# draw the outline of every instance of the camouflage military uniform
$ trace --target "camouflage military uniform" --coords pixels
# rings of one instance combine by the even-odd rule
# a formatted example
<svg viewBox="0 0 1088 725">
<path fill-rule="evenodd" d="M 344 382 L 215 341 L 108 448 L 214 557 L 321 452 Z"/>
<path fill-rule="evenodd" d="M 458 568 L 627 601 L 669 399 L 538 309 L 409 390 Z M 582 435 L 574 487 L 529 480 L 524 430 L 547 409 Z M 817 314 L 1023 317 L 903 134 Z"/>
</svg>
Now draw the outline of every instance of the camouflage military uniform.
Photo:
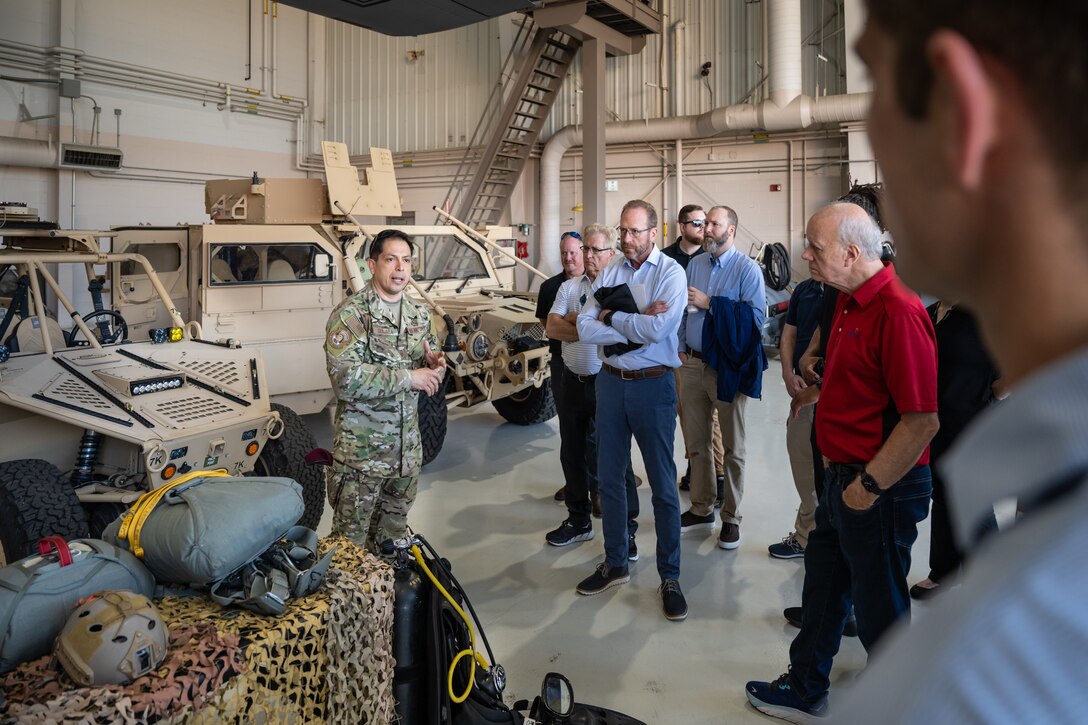
<svg viewBox="0 0 1088 725">
<path fill-rule="evenodd" d="M 405 535 L 407 513 L 414 499 L 422 460 L 422 448 L 417 418 L 418 392 L 411 389 L 411 370 L 424 366 L 424 341 L 428 339 L 432 350 L 439 350 L 430 329 L 430 313 L 404 295 L 400 302 L 400 326 L 391 317 L 370 283 L 334 310 L 327 325 L 325 348 L 328 372 L 337 396 L 334 449 L 334 468 L 327 494 L 334 511 L 332 533 L 344 535 L 375 554 L 381 541 Z"/>
</svg>

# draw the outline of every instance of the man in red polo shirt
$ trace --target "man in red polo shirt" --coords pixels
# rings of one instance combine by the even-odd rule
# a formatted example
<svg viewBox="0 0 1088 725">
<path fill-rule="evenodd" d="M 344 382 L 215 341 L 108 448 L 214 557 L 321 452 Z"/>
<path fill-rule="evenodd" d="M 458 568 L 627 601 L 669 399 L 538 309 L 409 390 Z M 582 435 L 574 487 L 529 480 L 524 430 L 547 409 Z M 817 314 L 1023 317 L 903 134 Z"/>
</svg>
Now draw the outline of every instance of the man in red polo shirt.
<svg viewBox="0 0 1088 725">
<path fill-rule="evenodd" d="M 823 496 L 815 514 L 816 523 L 806 548 L 801 628 L 790 648 L 790 671 L 771 682 L 748 682 L 746 689 L 751 704 L 766 714 L 798 722 L 805 716 L 826 715 L 830 672 L 851 604 L 856 614 L 858 634 L 867 652 L 900 616 L 909 616 L 910 602 L 906 578 L 918 523 L 926 517 L 931 491 L 928 444 L 938 428 L 935 330 L 919 298 L 900 283 L 892 266 L 881 262 L 880 230 L 863 208 L 849 203 L 834 203 L 816 213 L 808 224 L 805 256 L 812 274 L 841 291 L 831 326 L 817 416 L 817 444 L 828 463 Z"/>
</svg>

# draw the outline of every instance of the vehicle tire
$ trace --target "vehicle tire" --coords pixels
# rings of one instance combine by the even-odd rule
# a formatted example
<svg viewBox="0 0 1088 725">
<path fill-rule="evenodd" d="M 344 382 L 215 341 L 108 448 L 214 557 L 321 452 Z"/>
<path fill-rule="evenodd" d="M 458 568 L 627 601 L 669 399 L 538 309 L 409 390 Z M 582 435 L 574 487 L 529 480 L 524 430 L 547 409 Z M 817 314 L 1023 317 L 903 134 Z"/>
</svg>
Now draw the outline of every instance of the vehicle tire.
<svg viewBox="0 0 1088 725">
<path fill-rule="evenodd" d="M 72 487 L 57 468 L 49 462 L 38 459 L 24 459 L 0 463 L 0 564 L 10 563 L 36 552 L 36 543 L 45 536 L 58 535 L 67 540 L 90 536 L 84 511 Z"/>
<path fill-rule="evenodd" d="M 443 446 L 447 431 L 448 417 L 448 409 L 446 405 L 446 389 L 444 385 L 436 394 L 428 396 L 420 393 L 418 401 L 418 421 L 422 447 L 422 464 L 427 465 L 437 457 Z"/>
<path fill-rule="evenodd" d="M 324 467 L 306 464 L 304 456 L 317 446 L 315 438 L 297 413 L 283 405 L 273 403 L 272 408 L 278 412 L 285 426 L 283 433 L 278 439 L 269 440 L 257 461 L 254 470 L 254 475 L 292 478 L 302 486 L 305 511 L 298 524 L 316 530 L 324 512 L 326 483 Z"/>
<path fill-rule="evenodd" d="M 125 504 L 113 502 L 89 504 L 86 508 L 90 538 L 102 538 L 102 532 L 129 508 Z"/>
<path fill-rule="evenodd" d="M 531 425 L 544 422 L 557 415 L 550 384 L 544 384 L 538 387 L 528 387 L 509 396 L 493 401 L 494 408 L 508 421 L 518 425 Z"/>
</svg>

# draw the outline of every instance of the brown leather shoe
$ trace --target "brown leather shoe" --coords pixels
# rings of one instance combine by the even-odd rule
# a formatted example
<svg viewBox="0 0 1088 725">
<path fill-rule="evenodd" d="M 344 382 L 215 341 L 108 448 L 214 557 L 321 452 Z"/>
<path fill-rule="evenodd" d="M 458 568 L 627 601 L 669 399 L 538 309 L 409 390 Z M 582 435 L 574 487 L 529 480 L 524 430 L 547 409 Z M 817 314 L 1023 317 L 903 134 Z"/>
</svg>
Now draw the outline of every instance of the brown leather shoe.
<svg viewBox="0 0 1088 725">
<path fill-rule="evenodd" d="M 600 498 L 598 493 L 591 493 L 592 513 L 593 517 L 600 519 L 602 515 L 600 504 Z"/>
</svg>

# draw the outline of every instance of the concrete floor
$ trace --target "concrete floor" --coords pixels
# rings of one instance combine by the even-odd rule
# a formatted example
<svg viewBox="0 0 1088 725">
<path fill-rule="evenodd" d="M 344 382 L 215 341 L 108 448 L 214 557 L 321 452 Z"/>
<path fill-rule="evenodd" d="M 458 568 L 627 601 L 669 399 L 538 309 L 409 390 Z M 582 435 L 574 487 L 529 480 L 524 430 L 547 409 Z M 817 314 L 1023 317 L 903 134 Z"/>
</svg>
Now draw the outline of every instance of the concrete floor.
<svg viewBox="0 0 1088 725">
<path fill-rule="evenodd" d="M 632 582 L 591 598 L 575 594 L 575 585 L 603 559 L 603 540 L 598 523 L 596 539 L 562 548 L 545 545 L 544 534 L 563 520 L 566 510 L 552 498 L 562 483 L 557 420 L 526 428 L 506 423 L 489 404 L 471 411 L 452 411 L 443 452 L 424 471 L 409 523 L 453 563 L 453 570 L 469 594 L 497 658 L 508 672 L 507 702 L 537 695 L 541 679 L 549 670 L 563 673 L 573 682 L 576 700 L 614 708 L 649 723 L 719 723 L 770 722 L 748 704 L 742 687 L 750 679 L 772 680 L 787 669 L 789 645 L 796 630 L 783 621 L 781 609 L 799 604 L 804 572 L 802 560 L 770 559 L 766 548 L 790 532 L 797 503 L 785 451 L 784 435 L 788 401 L 775 359 L 764 379 L 764 398 L 747 405 L 748 444 L 741 547 L 733 552 L 716 548 L 716 532 L 691 532 L 682 536 L 681 583 L 691 610 L 686 622 L 670 622 L 661 614 L 649 487 L 639 488 L 642 512 L 638 537 L 641 559 L 632 566 Z M 851 681 L 865 664 L 865 652 L 856 638 L 844 640 L 832 674 L 833 686 Z M 929 521 L 922 523 L 910 583 L 927 575 Z M 322 446 L 332 437 L 328 414 L 307 417 Z M 680 472 L 685 468 L 679 426 L 674 449 Z M 635 473 L 646 475 L 636 452 Z M 328 533 L 329 517 L 326 512 L 321 533 Z M 916 615 L 924 616 L 925 604 L 915 606 Z M 687 510 L 686 494 L 681 491 L 681 509 Z"/>
</svg>

